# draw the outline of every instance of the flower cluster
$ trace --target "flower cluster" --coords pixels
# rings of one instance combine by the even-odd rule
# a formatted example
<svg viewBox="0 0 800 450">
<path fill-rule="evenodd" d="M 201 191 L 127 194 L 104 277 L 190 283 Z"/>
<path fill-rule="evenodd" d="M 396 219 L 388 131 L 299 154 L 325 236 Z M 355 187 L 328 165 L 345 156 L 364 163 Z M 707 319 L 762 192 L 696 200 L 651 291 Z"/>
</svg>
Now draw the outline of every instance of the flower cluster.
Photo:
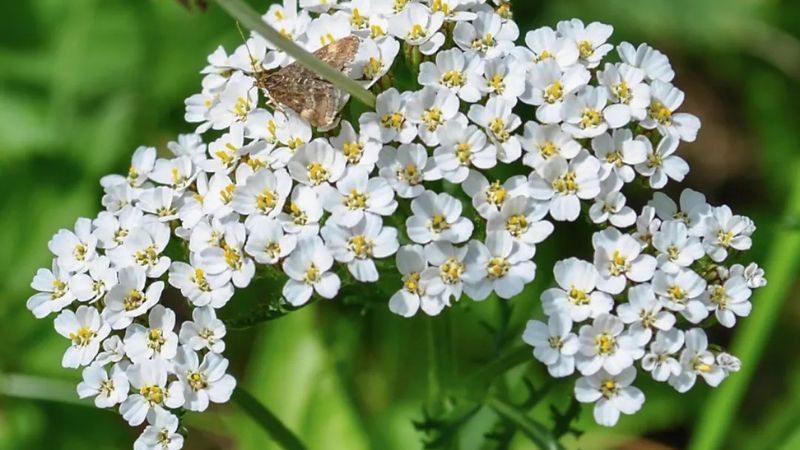
<svg viewBox="0 0 800 450">
<path fill-rule="evenodd" d="M 734 327 L 738 317 L 749 316 L 752 306 L 749 300 L 753 290 L 766 285 L 763 271 L 754 263 L 725 265 L 736 253 L 749 249 L 754 225 L 748 218 L 732 214 L 727 206 L 711 207 L 701 193 L 686 188 L 681 196 L 679 205 L 659 192 L 637 218 L 634 226 L 625 228 L 609 227 L 593 234 L 594 262 L 571 258 L 558 262 L 553 270 L 558 287 L 543 292 L 542 303 L 549 322 L 530 321 L 522 338 L 534 348 L 534 357 L 544 363 L 553 377 L 567 377 L 577 370 L 581 375 L 575 386 L 575 396 L 580 402 L 595 403 L 594 418 L 600 425 L 613 426 L 621 414 L 634 414 L 644 403 L 644 393 L 631 385 L 636 375 L 635 362 L 656 381 L 667 382 L 681 393 L 691 389 L 700 375 L 709 386 L 717 386 L 730 372 L 739 371 L 739 359 L 710 344 L 705 329 L 716 324 L 729 328 Z"/>
<path fill-rule="evenodd" d="M 180 411 L 199 411 L 228 400 L 236 384 L 223 357 L 225 328 L 216 311 L 261 273 L 282 281 L 281 301 L 298 308 L 316 298 L 335 298 L 343 283 L 373 283 L 388 272 L 398 272 L 403 281 L 388 307 L 401 316 L 436 315 L 465 295 L 478 302 L 491 296 L 512 299 L 534 280 L 536 246 L 554 233 L 554 222 L 576 221 L 584 209 L 590 221 L 605 229 L 593 237 L 595 263 L 569 259 L 556 265 L 557 288 L 542 298 L 550 323 L 531 322 L 524 336 L 555 377 L 582 371 L 575 391 L 580 401 L 597 401 L 598 423 L 609 424 L 640 407 L 642 394 L 632 386 L 635 359 L 656 378 L 688 390 L 698 373 L 713 384 L 737 366 L 732 355 L 710 353 L 702 329 L 678 330 L 676 316 L 696 325 L 713 311 L 721 325 L 730 326 L 749 312 L 749 291 L 765 283 L 757 266 L 722 266 L 729 254 L 749 247 L 753 223 L 723 208 L 709 208 L 700 194 L 687 191 L 679 208 L 659 193 L 638 219 L 622 191 L 638 178 L 656 190 L 685 176 L 689 166 L 675 153 L 680 142 L 694 140 L 700 125 L 697 117 L 678 111 L 684 94 L 670 83 L 674 75 L 666 56 L 646 45 L 619 44 L 619 62 L 604 62 L 612 53 L 611 26 L 572 20 L 526 33 L 523 46 L 506 0 L 354 0 L 345 2 L 305 0 L 271 5 L 263 20 L 311 52 L 351 35 L 359 37 L 359 48 L 344 72 L 379 93 L 375 110 L 334 124 L 331 131 L 315 130 L 298 112 L 276 102 L 256 80 L 293 62 L 287 54 L 256 33 L 229 55 L 222 46 L 209 55 L 200 93 L 187 98 L 185 119 L 197 129 L 168 144 L 169 156 L 147 146 L 136 149 L 128 174 L 103 177 L 103 212 L 56 234 L 48 246 L 55 256 L 52 268 L 38 271 L 28 307 L 38 319 L 54 314 L 56 330 L 70 341 L 62 365 L 84 369 L 78 395 L 94 398 L 98 408 L 116 407 L 132 427 L 148 422 L 135 449 L 180 449 Z M 402 92 L 393 86 L 392 68 L 406 62 L 419 89 Z M 536 111 L 527 121 L 513 111 L 525 103 Z M 572 325 L 592 319 L 576 337 Z"/>
</svg>

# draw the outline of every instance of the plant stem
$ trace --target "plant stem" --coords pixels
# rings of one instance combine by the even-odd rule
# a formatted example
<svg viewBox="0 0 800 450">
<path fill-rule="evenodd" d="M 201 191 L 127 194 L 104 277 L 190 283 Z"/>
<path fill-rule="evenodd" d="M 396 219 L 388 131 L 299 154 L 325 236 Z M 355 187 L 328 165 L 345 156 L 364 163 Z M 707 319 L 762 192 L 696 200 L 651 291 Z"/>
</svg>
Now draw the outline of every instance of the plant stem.
<svg viewBox="0 0 800 450">
<path fill-rule="evenodd" d="M 359 101 L 370 108 L 375 108 L 375 96 L 355 81 L 350 79 L 343 73 L 322 61 L 296 44 L 291 40 L 285 37 L 262 20 L 261 16 L 250 6 L 242 0 L 215 0 L 227 13 L 246 27 L 256 32 L 304 66 L 313 71 L 323 78 L 329 81 L 337 88 L 347 92 Z"/>
<path fill-rule="evenodd" d="M 800 264 L 800 233 L 789 229 L 775 229 L 771 246 L 764 266 L 769 282 L 767 286 L 757 291 L 752 302 L 755 306 L 750 317 L 742 321 L 741 329 L 736 335 L 731 347 L 731 352 L 742 360 L 741 371 L 734 374 L 714 391 L 699 422 L 696 432 L 693 437 L 690 448 L 694 450 L 711 450 L 723 448 L 725 441 L 730 435 L 729 430 L 745 393 L 754 375 L 768 338 L 781 311 L 782 306 L 795 282 Z M 785 213 L 787 217 L 800 217 L 800 178 L 795 178 L 792 192 L 789 196 Z M 800 170 L 800 160 L 793 166 Z"/>
<path fill-rule="evenodd" d="M 496 413 L 515 424 L 538 448 L 545 450 L 560 450 L 563 448 L 544 426 L 534 421 L 522 412 L 512 405 L 494 396 L 490 396 L 485 400 L 485 404 L 495 411 Z"/>
<path fill-rule="evenodd" d="M 270 411 L 262 404 L 250 393 L 240 386 L 237 386 L 233 393 L 232 400 L 269 434 L 272 439 L 281 447 L 287 450 L 306 450 L 305 445 Z"/>
<path fill-rule="evenodd" d="M 484 366 L 471 374 L 466 378 L 461 386 L 462 392 L 470 392 L 477 388 L 485 391 L 494 379 L 513 368 L 531 361 L 532 357 L 531 348 L 527 346 L 519 346 Z"/>
</svg>

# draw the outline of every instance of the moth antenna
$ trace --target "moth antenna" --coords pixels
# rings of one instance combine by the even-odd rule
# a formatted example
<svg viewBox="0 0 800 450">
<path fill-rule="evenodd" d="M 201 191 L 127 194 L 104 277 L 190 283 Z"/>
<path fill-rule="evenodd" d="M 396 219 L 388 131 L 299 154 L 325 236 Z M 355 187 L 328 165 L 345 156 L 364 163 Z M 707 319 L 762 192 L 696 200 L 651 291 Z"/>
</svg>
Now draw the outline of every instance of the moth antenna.
<svg viewBox="0 0 800 450">
<path fill-rule="evenodd" d="M 256 62 L 254 57 L 250 49 L 240 24 L 238 20 L 235 22 L 239 34 L 246 49 L 249 57 L 251 66 L 253 70 L 253 75 L 257 74 L 264 69 L 256 69 Z"/>
</svg>

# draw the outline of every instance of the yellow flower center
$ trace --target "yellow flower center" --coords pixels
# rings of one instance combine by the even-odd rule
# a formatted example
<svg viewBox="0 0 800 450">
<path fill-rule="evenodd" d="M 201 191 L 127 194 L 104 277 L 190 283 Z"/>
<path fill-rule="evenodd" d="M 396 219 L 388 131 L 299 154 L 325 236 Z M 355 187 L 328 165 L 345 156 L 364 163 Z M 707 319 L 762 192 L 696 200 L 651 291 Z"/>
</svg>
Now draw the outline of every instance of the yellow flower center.
<svg viewBox="0 0 800 450">
<path fill-rule="evenodd" d="M 650 106 L 649 113 L 650 117 L 662 125 L 667 126 L 671 124 L 672 112 L 664 105 L 659 101 L 653 101 Z"/>
<path fill-rule="evenodd" d="M 503 204 L 506 197 L 507 193 L 506 189 L 501 185 L 499 180 L 497 180 L 492 183 L 488 187 L 485 194 L 487 202 L 491 203 L 499 208 Z"/>
<path fill-rule="evenodd" d="M 593 55 L 595 50 L 591 42 L 587 41 L 588 40 L 583 40 L 578 43 L 579 50 L 581 58 L 586 59 Z"/>
<path fill-rule="evenodd" d="M 52 283 L 52 287 L 53 289 L 50 295 L 52 300 L 58 299 L 62 297 L 67 293 L 68 287 L 66 283 L 61 280 L 54 280 Z"/>
<path fill-rule="evenodd" d="M 193 372 L 188 374 L 187 379 L 187 383 L 192 390 L 196 392 L 207 388 L 208 386 L 205 374 L 198 372 Z"/>
<path fill-rule="evenodd" d="M 374 241 L 368 240 L 364 235 L 357 235 L 349 238 L 347 245 L 348 249 L 349 250 L 354 253 L 355 257 L 359 259 L 366 259 L 371 257 L 374 245 Z"/>
<path fill-rule="evenodd" d="M 303 281 L 307 284 L 312 284 L 320 280 L 321 273 L 320 271 L 312 261 L 309 265 L 305 273 Z"/>
<path fill-rule="evenodd" d="M 194 274 L 191 281 L 198 287 L 198 289 L 204 292 L 210 292 L 211 288 L 206 278 L 202 269 L 198 268 L 194 269 Z"/>
<path fill-rule="evenodd" d="M 409 293 L 416 294 L 420 295 L 420 287 L 419 283 L 420 279 L 420 274 L 416 272 L 412 272 L 404 277 L 403 281 L 404 283 L 404 287 Z"/>
<path fill-rule="evenodd" d="M 423 112 L 422 119 L 423 122 L 426 126 L 428 131 L 432 132 L 439 128 L 439 127 L 443 122 L 443 118 L 442 113 L 440 109 L 436 107 L 430 109 Z"/>
<path fill-rule="evenodd" d="M 608 355 L 614 352 L 616 345 L 616 340 L 612 336 L 607 333 L 600 333 L 596 338 L 597 352 L 602 355 Z"/>
<path fill-rule="evenodd" d="M 73 345 L 81 347 L 87 346 L 97 335 L 96 331 L 93 330 L 86 326 L 82 326 L 75 332 L 69 333 L 69 338 L 73 343 Z"/>
<path fill-rule="evenodd" d="M 602 381 L 600 386 L 600 390 L 602 395 L 605 399 L 610 399 L 616 395 L 617 387 L 617 382 L 613 379 L 608 378 Z"/>
<path fill-rule="evenodd" d="M 140 395 L 142 395 L 147 403 L 151 406 L 157 405 L 161 405 L 164 399 L 165 394 L 163 390 L 160 386 L 154 385 L 143 385 L 140 389 Z"/>
<path fill-rule="evenodd" d="M 488 85 L 496 94 L 501 95 L 505 92 L 505 86 L 504 77 L 499 74 L 494 74 L 490 80 L 488 80 Z"/>
<path fill-rule="evenodd" d="M 528 230 L 528 226 L 527 218 L 523 215 L 517 214 L 509 217 L 506 222 L 505 228 L 513 237 L 518 238 L 524 234 Z"/>
<path fill-rule="evenodd" d="M 450 224 L 446 220 L 444 216 L 437 214 L 435 214 L 431 219 L 429 226 L 430 230 L 435 233 L 440 233 L 451 228 Z"/>
<path fill-rule="evenodd" d="M 622 80 L 620 83 L 612 87 L 612 92 L 621 102 L 625 104 L 629 104 L 632 99 L 632 93 L 626 81 Z"/>
<path fill-rule="evenodd" d="M 145 300 L 145 296 L 142 292 L 138 290 L 132 289 L 128 293 L 123 299 L 123 307 L 124 311 L 132 311 L 138 308 L 143 304 Z"/>
<path fill-rule="evenodd" d="M 308 177 L 311 182 L 315 185 L 319 185 L 325 182 L 329 179 L 330 175 L 328 171 L 321 163 L 317 162 L 311 162 L 307 167 Z"/>
<path fill-rule="evenodd" d="M 222 248 L 224 252 L 224 258 L 226 263 L 232 270 L 237 271 L 241 269 L 243 264 L 242 256 L 239 250 L 226 244 L 222 244 Z"/>
<path fill-rule="evenodd" d="M 449 257 L 440 267 L 440 278 L 447 284 L 454 284 L 458 282 L 465 270 L 465 268 L 462 262 L 453 257 Z"/>
<path fill-rule="evenodd" d="M 148 336 L 147 343 L 148 347 L 156 352 L 160 352 L 162 347 L 166 343 L 161 329 L 154 328 L 149 331 Z"/>
<path fill-rule="evenodd" d="M 344 197 L 343 202 L 350 210 L 363 209 L 367 208 L 367 203 L 368 197 L 364 194 L 353 188 L 348 195 Z"/>
<path fill-rule="evenodd" d="M 356 141 L 348 142 L 343 144 L 343 152 L 349 164 L 355 164 L 359 162 L 362 156 L 363 152 L 363 146 L 360 142 Z"/>
<path fill-rule="evenodd" d="M 626 256 L 621 254 L 618 250 L 614 250 L 611 260 L 609 262 L 609 269 L 610 273 L 614 276 L 618 276 L 628 271 L 629 265 Z"/>
<path fill-rule="evenodd" d="M 143 250 L 137 251 L 134 254 L 134 258 L 137 263 L 142 266 L 155 266 L 158 262 L 158 253 L 153 245 L 150 245 Z"/>
<path fill-rule="evenodd" d="M 549 141 L 543 144 L 538 144 L 537 147 L 541 156 L 545 159 L 547 159 L 560 153 L 560 148 L 552 142 Z"/>
<path fill-rule="evenodd" d="M 506 275 L 510 268 L 510 264 L 506 258 L 500 257 L 493 257 L 488 261 L 487 268 L 487 274 L 488 278 L 494 280 L 502 277 Z"/>
<path fill-rule="evenodd" d="M 264 189 L 256 198 L 256 208 L 263 213 L 266 214 L 272 211 L 275 207 L 277 203 L 278 197 L 275 191 L 268 189 Z"/>
<path fill-rule="evenodd" d="M 427 36 L 427 32 L 424 27 L 420 24 L 414 24 L 406 37 L 413 40 L 417 39 L 423 39 Z"/>
<path fill-rule="evenodd" d="M 730 231 L 719 230 L 717 234 L 717 240 L 720 245 L 724 247 L 729 247 L 731 244 L 734 237 L 734 232 Z"/>
<path fill-rule="evenodd" d="M 546 88 L 543 94 L 544 100 L 548 103 L 552 104 L 562 99 L 564 93 L 562 85 L 560 80 L 558 80 Z"/>
<path fill-rule="evenodd" d="M 396 173 L 397 179 L 405 181 L 410 185 L 414 185 L 418 184 L 421 180 L 421 173 L 417 169 L 417 167 L 413 164 L 409 164 L 402 168 L 398 169 Z"/>
<path fill-rule="evenodd" d="M 602 113 L 597 110 L 589 108 L 584 108 L 581 114 L 581 120 L 579 126 L 583 129 L 589 128 L 596 127 L 602 122 Z"/>
<path fill-rule="evenodd" d="M 368 80 L 373 80 L 379 75 L 383 68 L 383 62 L 375 57 L 370 57 L 369 61 L 368 61 L 363 70 L 364 74 L 364 78 Z"/>
<path fill-rule="evenodd" d="M 457 158 L 462 165 L 468 165 L 472 154 L 471 150 L 471 146 L 467 143 L 460 143 L 455 146 L 455 153 Z"/>
<path fill-rule="evenodd" d="M 573 171 L 569 171 L 563 175 L 552 182 L 552 186 L 555 191 L 561 194 L 573 194 L 577 192 L 579 188 L 579 186 L 576 180 L 576 173 Z"/>
<path fill-rule="evenodd" d="M 489 128 L 496 140 L 502 143 L 507 142 L 510 138 L 510 132 L 506 128 L 506 123 L 502 118 L 498 117 L 492 120 L 489 124 Z"/>
<path fill-rule="evenodd" d="M 464 86 L 466 82 L 466 78 L 462 72 L 454 70 L 450 70 L 442 74 L 440 82 L 443 85 L 450 88 L 456 87 L 460 87 Z"/>
<path fill-rule="evenodd" d="M 590 302 L 590 297 L 586 292 L 575 287 L 571 285 L 570 291 L 569 289 L 568 295 L 570 302 L 576 305 L 588 305 Z"/>
<path fill-rule="evenodd" d="M 405 117 L 398 112 L 388 114 L 384 115 L 381 119 L 381 125 L 385 128 L 392 128 L 399 131 L 403 126 L 405 122 Z"/>
<path fill-rule="evenodd" d="M 675 285 L 668 288 L 667 291 L 668 296 L 674 300 L 680 303 L 684 302 L 686 299 L 686 292 L 679 286 Z"/>
</svg>

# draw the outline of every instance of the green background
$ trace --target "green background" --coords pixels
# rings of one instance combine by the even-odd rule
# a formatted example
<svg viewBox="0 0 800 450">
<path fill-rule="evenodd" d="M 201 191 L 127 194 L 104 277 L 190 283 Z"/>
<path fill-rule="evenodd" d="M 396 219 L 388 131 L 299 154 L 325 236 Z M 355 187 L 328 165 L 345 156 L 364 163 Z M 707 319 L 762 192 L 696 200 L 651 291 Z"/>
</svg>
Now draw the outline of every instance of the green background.
<svg viewBox="0 0 800 450">
<path fill-rule="evenodd" d="M 53 331 L 51 319 L 36 321 L 24 306 L 36 268 L 50 265 L 46 242 L 58 228 L 71 227 L 78 216 L 94 216 L 99 209 L 101 175 L 126 170 L 132 149 L 142 144 L 159 146 L 191 127 L 183 123 L 183 99 L 199 90 L 200 70 L 218 43 L 231 50 L 241 42 L 232 20 L 214 5 L 206 13 L 188 12 L 170 0 L 26 0 L 0 5 L 0 296 L 0 449 L 128 449 L 137 435 L 117 414 L 77 401 L 74 388 L 81 374 L 59 367 L 65 341 Z M 698 115 L 704 124 L 697 142 L 680 148 L 693 169 L 685 185 L 705 192 L 713 204 L 727 203 L 759 224 L 751 257 L 767 267 L 770 285 L 754 299 L 754 313 L 731 333 L 714 333 L 714 339 L 738 349 L 746 368 L 715 392 L 701 383 L 690 393 L 682 396 L 665 385 L 642 383 L 648 399 L 642 411 L 609 431 L 592 425 L 590 409 L 586 407 L 577 426 L 586 432 L 580 440 L 566 439 L 568 447 L 650 449 L 673 448 L 800 448 L 800 366 L 796 344 L 800 335 L 797 278 L 800 255 L 800 94 L 800 2 L 763 0 L 581 1 L 516 1 L 515 17 L 523 31 L 573 16 L 615 25 L 614 41 L 647 42 L 669 54 L 677 73 L 676 84 L 687 93 L 684 109 Z M 421 437 L 411 422 L 422 419 L 432 357 L 426 344 L 427 318 L 401 319 L 388 313 L 385 295 L 364 291 L 361 303 L 323 302 L 247 331 L 230 331 L 228 356 L 238 379 L 277 414 L 311 449 L 421 449 Z M 463 305 L 444 312 L 452 327 L 454 368 L 442 381 L 455 383 L 494 356 L 496 341 L 481 323 L 497 324 L 502 308 L 496 301 Z M 231 403 L 187 416 L 190 433 L 186 449 L 273 449 L 266 434 Z M 566 227 L 538 251 L 539 282 L 514 301 L 507 337 L 516 346 L 525 320 L 541 314 L 536 292 L 549 284 L 549 273 L 556 256 L 585 255 L 589 235 L 568 239 L 581 229 Z M 498 448 L 481 436 L 497 424 L 497 417 L 485 408 L 462 430 L 454 446 L 466 449 Z M 537 386 L 546 379 L 538 364 L 527 364 L 499 387 L 522 399 L 519 380 L 525 374 Z M 561 407 L 569 402 L 571 381 L 562 381 L 548 398 Z M 550 424 L 546 402 L 536 407 L 531 416 Z M 511 448 L 533 448 L 517 432 Z M 251 2 L 264 12 L 269 2 Z"/>
</svg>

